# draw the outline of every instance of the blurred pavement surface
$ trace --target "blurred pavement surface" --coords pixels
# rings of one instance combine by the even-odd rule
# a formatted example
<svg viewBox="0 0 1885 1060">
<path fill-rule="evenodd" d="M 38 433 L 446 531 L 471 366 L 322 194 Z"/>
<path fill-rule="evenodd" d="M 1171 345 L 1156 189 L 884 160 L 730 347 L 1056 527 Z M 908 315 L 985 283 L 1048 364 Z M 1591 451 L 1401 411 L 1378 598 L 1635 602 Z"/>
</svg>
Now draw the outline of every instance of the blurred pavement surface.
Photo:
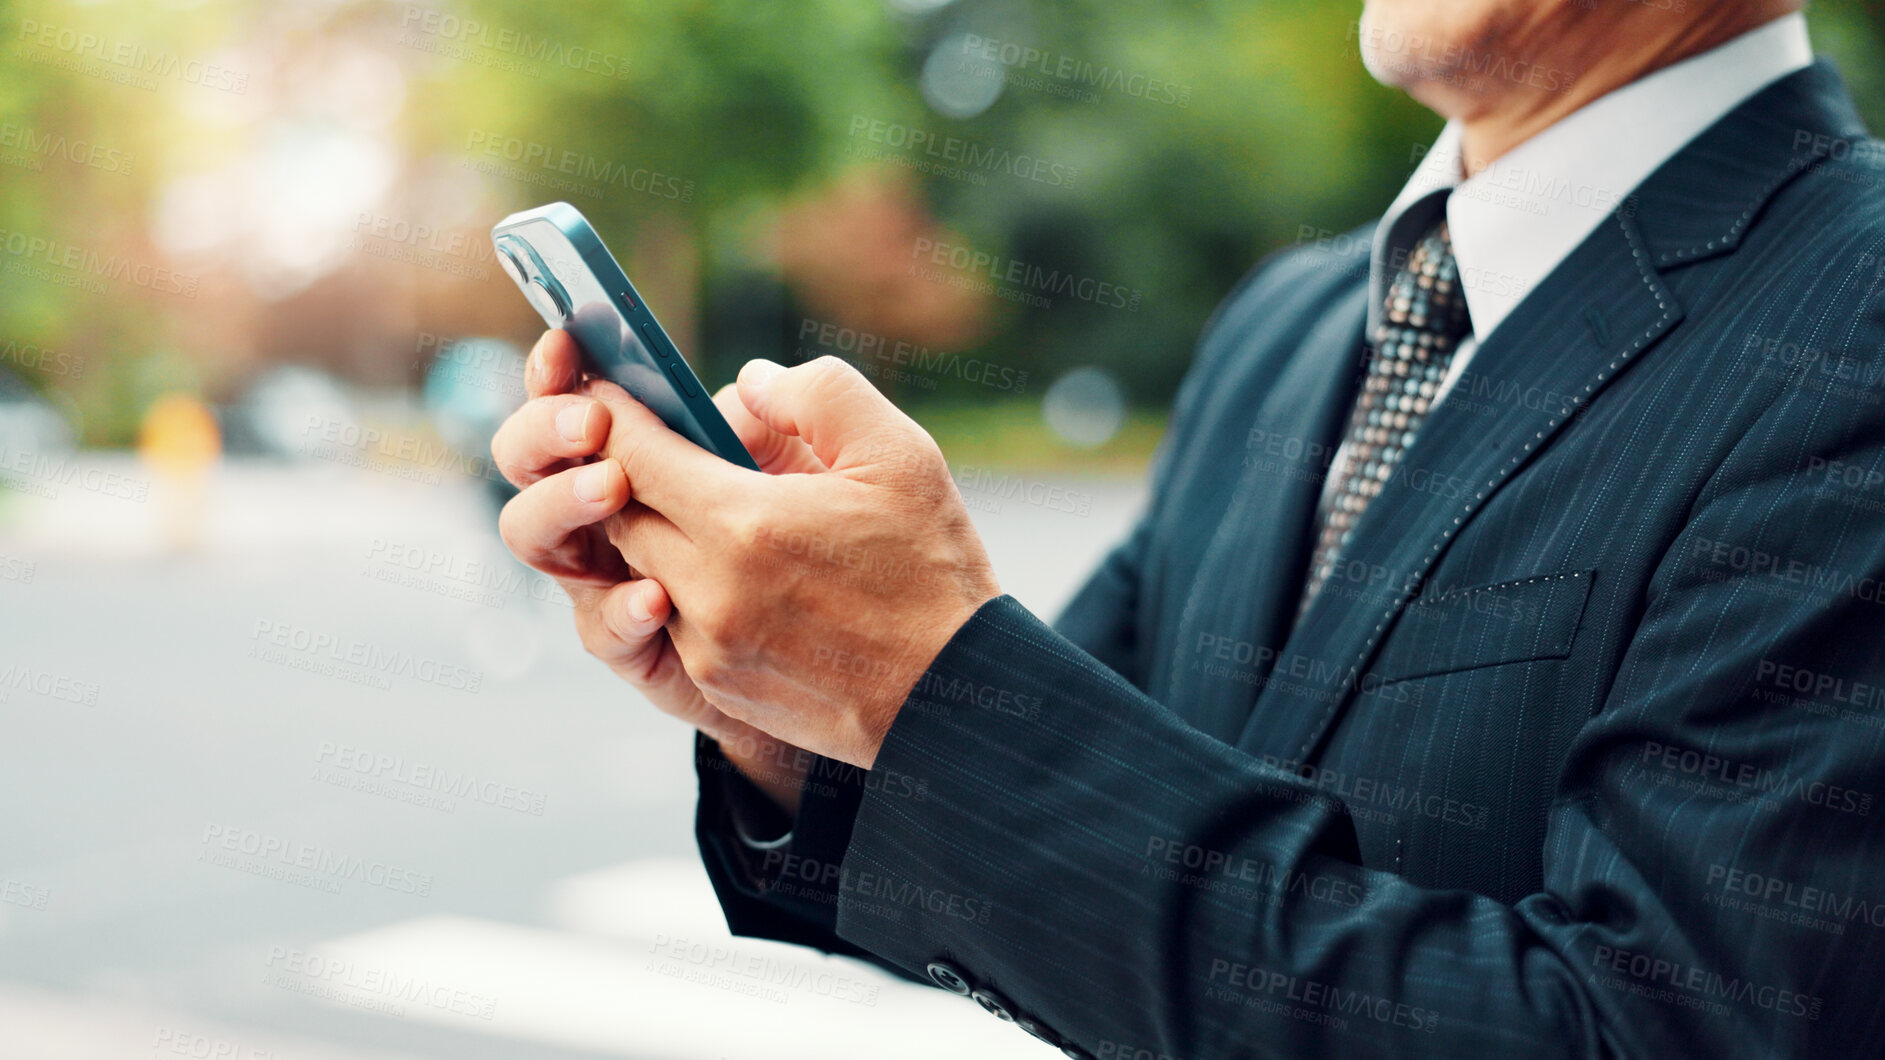
<svg viewBox="0 0 1885 1060">
<path fill-rule="evenodd" d="M 194 506 L 128 455 L 83 453 L 11 476 L 0 498 L 0 720 L 0 1057 L 87 1060 L 181 1056 L 277 1060 L 390 1058 L 629 1057 L 639 1060 L 809 1060 L 1046 1057 L 1055 1053 L 962 999 L 900 981 L 858 962 L 728 935 L 693 849 L 690 736 L 580 652 L 561 593 L 503 553 L 488 496 L 465 476 L 375 464 L 223 462 Z M 1144 495 L 1138 482 L 1019 478 L 978 482 L 968 497 L 1006 590 L 1051 616 L 1127 526 Z M 199 537 L 193 551 L 165 544 L 179 532 Z"/>
</svg>

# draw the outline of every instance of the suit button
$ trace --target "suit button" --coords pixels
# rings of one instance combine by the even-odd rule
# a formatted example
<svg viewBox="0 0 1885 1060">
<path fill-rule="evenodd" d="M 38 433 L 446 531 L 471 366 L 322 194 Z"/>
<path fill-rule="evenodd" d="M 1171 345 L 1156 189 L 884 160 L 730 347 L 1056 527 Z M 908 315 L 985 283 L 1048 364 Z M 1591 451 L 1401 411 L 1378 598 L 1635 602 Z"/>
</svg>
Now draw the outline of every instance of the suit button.
<svg viewBox="0 0 1885 1060">
<path fill-rule="evenodd" d="M 927 967 L 927 973 L 932 982 L 946 990 L 962 996 L 969 996 L 971 992 L 969 984 L 959 971 L 949 964 L 941 962 L 932 962 Z"/>
<path fill-rule="evenodd" d="M 1014 1022 L 1016 1017 L 1009 1003 L 1002 995 L 985 989 L 977 989 L 970 996 L 986 1011 L 1004 1022 Z"/>
</svg>

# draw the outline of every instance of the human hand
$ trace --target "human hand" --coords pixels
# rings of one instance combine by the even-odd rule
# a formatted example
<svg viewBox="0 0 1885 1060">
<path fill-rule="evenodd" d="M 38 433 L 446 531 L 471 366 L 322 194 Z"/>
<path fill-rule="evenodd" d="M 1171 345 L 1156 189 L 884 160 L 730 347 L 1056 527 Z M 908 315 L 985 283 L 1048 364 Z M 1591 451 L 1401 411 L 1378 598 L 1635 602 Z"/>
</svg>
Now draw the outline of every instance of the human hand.
<svg viewBox="0 0 1885 1060">
<path fill-rule="evenodd" d="M 931 438 L 850 366 L 833 357 L 787 369 L 767 361 L 749 362 L 737 383 L 737 413 L 778 438 L 768 443 L 801 471 L 774 475 L 755 473 L 721 460 L 671 431 L 654 414 L 619 391 L 595 393 L 610 409 L 610 437 L 604 452 L 621 466 L 634 500 L 606 521 L 609 538 L 629 563 L 664 586 L 673 606 L 666 631 L 672 648 L 706 701 L 721 714 L 809 750 L 868 769 L 904 698 L 957 629 L 1001 590 L 940 452 Z"/>
<path fill-rule="evenodd" d="M 668 596 L 659 581 L 638 576 L 608 539 L 600 522 L 633 502 L 619 462 L 592 459 L 610 436 L 610 404 L 633 400 L 615 384 L 583 375 L 575 342 L 564 330 L 551 330 L 539 340 L 526 363 L 526 403 L 506 420 L 491 442 L 495 466 L 522 491 L 505 506 L 498 523 L 503 541 L 522 562 L 555 578 L 573 601 L 577 628 L 584 647 L 661 709 L 713 738 L 737 767 L 788 811 L 795 810 L 806 756 L 747 724 L 725 716 L 706 699 L 683 666 L 664 625 L 672 609 Z M 802 440 L 769 430 L 748 414 L 728 386 L 715 399 L 761 468 L 782 474 L 822 467 Z"/>
</svg>

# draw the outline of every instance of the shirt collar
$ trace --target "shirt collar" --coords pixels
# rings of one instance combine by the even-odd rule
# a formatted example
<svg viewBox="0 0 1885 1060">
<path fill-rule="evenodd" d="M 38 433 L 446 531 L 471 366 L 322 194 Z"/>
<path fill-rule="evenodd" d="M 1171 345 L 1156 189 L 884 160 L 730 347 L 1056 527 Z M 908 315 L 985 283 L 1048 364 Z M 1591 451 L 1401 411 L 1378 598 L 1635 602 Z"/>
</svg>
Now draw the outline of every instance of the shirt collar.
<svg viewBox="0 0 1885 1060">
<path fill-rule="evenodd" d="M 1369 334 L 1378 328 L 1391 270 L 1383 267 L 1392 252 L 1386 241 L 1402 213 L 1431 192 L 1453 187 L 1445 208 L 1475 340 L 1481 342 L 1655 170 L 1702 132 L 1771 82 L 1811 65 L 1812 53 L 1804 16 L 1795 11 L 1713 49 L 1654 72 L 1597 99 L 1523 143 L 1463 183 L 1459 123 L 1448 122 L 1376 229 Z"/>
</svg>

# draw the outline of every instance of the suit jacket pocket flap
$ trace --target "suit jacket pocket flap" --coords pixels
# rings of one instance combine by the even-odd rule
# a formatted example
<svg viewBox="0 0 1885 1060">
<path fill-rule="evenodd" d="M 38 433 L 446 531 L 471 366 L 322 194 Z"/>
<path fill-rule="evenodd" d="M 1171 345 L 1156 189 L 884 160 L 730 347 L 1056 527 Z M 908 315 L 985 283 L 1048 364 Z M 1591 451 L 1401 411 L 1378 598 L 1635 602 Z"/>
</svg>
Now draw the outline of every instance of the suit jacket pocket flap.
<svg viewBox="0 0 1885 1060">
<path fill-rule="evenodd" d="M 1539 576 L 1420 597 L 1405 609 L 1376 666 L 1380 682 L 1397 681 L 1513 662 L 1568 657 L 1597 571 L 1586 570 Z"/>
</svg>

